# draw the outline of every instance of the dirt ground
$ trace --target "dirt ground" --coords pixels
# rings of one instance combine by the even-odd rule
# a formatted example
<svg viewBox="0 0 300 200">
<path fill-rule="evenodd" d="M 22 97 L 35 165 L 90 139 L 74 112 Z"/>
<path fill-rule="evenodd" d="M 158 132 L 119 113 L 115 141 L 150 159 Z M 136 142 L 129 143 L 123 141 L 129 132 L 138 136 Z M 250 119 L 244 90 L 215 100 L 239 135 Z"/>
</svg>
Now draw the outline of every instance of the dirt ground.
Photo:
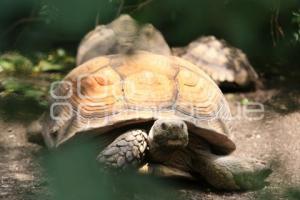
<svg viewBox="0 0 300 200">
<path fill-rule="evenodd" d="M 247 105 L 247 102 L 258 102 L 263 103 L 265 111 L 263 119 L 257 120 L 251 120 L 244 118 L 233 120 L 233 128 L 231 137 L 237 142 L 237 151 L 234 153 L 240 156 L 249 156 L 265 160 L 271 164 L 273 172 L 268 179 L 269 185 L 261 190 L 244 192 L 224 192 L 212 190 L 208 187 L 200 187 L 195 183 L 191 183 L 191 186 L 177 186 L 175 190 L 182 199 L 221 199 L 300 199 L 300 125 L 300 111 L 299 107 L 300 103 L 300 92 L 296 90 L 288 92 L 269 89 L 249 93 L 227 94 L 226 97 L 230 103 L 234 116 L 238 111 L 238 104 L 242 102 Z M 25 130 L 26 123 L 12 121 L 0 120 L 0 199 L 6 200 L 29 199 L 38 199 L 39 194 L 48 192 L 44 178 L 41 173 L 42 169 L 38 161 L 39 153 L 43 147 L 27 142 Z M 142 199 L 136 197 L 133 199 Z"/>
</svg>

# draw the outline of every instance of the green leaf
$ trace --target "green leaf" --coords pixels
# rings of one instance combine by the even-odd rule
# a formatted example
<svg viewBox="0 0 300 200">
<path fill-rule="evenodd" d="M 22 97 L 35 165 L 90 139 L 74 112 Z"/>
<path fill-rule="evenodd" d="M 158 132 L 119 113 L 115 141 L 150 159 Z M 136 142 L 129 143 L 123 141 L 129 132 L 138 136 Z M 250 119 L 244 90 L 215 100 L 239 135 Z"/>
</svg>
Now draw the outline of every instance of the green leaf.
<svg viewBox="0 0 300 200">
<path fill-rule="evenodd" d="M 58 71 L 65 70 L 65 66 L 59 64 L 55 64 L 48 61 L 42 60 L 41 60 L 38 65 L 37 68 L 38 70 L 37 71 L 45 72 L 50 71 Z"/>
</svg>

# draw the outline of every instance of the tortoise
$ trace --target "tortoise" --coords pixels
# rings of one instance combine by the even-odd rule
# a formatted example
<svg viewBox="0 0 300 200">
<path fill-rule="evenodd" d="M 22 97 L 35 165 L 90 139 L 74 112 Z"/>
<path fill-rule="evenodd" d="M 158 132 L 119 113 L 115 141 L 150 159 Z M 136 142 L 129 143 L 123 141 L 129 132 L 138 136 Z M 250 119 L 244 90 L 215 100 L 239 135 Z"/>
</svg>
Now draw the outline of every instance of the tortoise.
<svg viewBox="0 0 300 200">
<path fill-rule="evenodd" d="M 97 160 L 105 166 L 114 169 L 122 170 L 128 168 L 133 168 L 142 173 L 171 177 L 176 176 L 205 180 L 215 188 L 229 190 L 236 190 L 253 189 L 263 186 L 267 177 L 271 172 L 269 167 L 265 162 L 250 158 L 239 158 L 229 154 L 236 149 L 236 145 L 230 138 L 230 112 L 227 102 L 219 88 L 211 78 L 198 67 L 187 61 L 175 56 L 165 56 L 143 51 L 136 51 L 132 54 L 117 54 L 97 57 L 88 61 L 74 69 L 51 92 L 50 111 L 44 114 L 40 121 L 43 137 L 48 148 L 57 148 L 74 136 L 79 134 L 83 135 L 94 134 L 102 136 L 103 140 L 112 142 L 100 150 Z"/>
<path fill-rule="evenodd" d="M 86 34 L 82 40 L 79 46 L 77 53 L 76 60 L 78 66 L 86 61 L 98 56 L 111 54 L 124 53 L 128 52 L 133 49 L 136 50 L 144 50 L 163 55 L 171 55 L 171 50 L 165 40 L 161 33 L 151 24 L 147 23 L 148 24 L 139 25 L 138 22 L 128 15 L 123 13 L 122 15 L 110 23 L 106 25 L 99 25 L 95 27 L 95 29 Z"/>
<path fill-rule="evenodd" d="M 187 47 L 175 48 L 172 49 L 173 54 L 177 56 L 181 57 L 189 61 L 198 66 L 206 72 L 216 82 L 220 85 L 224 85 L 233 84 L 242 87 L 250 86 L 253 84 L 258 83 L 258 75 L 250 63 L 245 53 L 241 50 L 232 46 L 224 40 L 220 40 L 213 36 L 203 36 L 190 43 Z"/>
<path fill-rule="evenodd" d="M 139 26 L 135 20 L 128 15 L 122 15 L 107 25 L 100 25 L 86 35 L 81 42 L 78 49 L 77 60 L 77 66 L 90 59 L 99 56 L 125 52 L 131 49 L 138 50 L 144 50 L 163 55 L 170 55 L 172 54 L 185 59 L 196 65 L 209 74 L 214 81 L 224 89 L 251 89 L 259 86 L 258 75 L 250 63 L 245 53 L 241 50 L 232 46 L 224 40 L 211 36 L 203 36 L 193 41 L 185 47 L 179 47 L 170 49 L 162 34 L 151 24 L 147 24 Z"/>
</svg>

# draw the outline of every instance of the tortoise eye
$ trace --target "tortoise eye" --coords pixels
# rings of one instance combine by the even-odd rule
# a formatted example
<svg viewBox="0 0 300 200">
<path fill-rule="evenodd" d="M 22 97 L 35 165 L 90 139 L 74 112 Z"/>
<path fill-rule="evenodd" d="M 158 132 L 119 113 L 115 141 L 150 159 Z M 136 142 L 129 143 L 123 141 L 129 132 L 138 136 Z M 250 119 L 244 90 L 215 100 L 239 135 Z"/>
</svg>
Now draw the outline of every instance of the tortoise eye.
<svg viewBox="0 0 300 200">
<path fill-rule="evenodd" d="M 162 129 L 165 130 L 167 129 L 167 125 L 164 123 L 162 123 L 161 126 Z"/>
</svg>

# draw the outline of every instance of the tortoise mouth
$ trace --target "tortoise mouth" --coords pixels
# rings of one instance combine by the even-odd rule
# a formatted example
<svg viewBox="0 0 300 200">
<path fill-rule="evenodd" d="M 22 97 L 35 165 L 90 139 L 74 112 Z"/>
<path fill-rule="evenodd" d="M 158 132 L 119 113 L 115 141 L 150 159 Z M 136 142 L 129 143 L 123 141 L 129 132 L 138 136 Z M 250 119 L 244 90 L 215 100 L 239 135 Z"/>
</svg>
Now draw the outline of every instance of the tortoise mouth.
<svg viewBox="0 0 300 200">
<path fill-rule="evenodd" d="M 170 139 L 166 141 L 165 145 L 169 147 L 186 147 L 188 143 L 187 140 L 183 139 Z"/>
<path fill-rule="evenodd" d="M 173 136 L 167 135 L 156 135 L 155 137 L 154 135 L 153 142 L 155 143 L 159 146 L 169 149 L 179 148 L 183 148 L 187 146 L 188 144 L 188 136 L 186 135 L 171 135 Z"/>
</svg>

